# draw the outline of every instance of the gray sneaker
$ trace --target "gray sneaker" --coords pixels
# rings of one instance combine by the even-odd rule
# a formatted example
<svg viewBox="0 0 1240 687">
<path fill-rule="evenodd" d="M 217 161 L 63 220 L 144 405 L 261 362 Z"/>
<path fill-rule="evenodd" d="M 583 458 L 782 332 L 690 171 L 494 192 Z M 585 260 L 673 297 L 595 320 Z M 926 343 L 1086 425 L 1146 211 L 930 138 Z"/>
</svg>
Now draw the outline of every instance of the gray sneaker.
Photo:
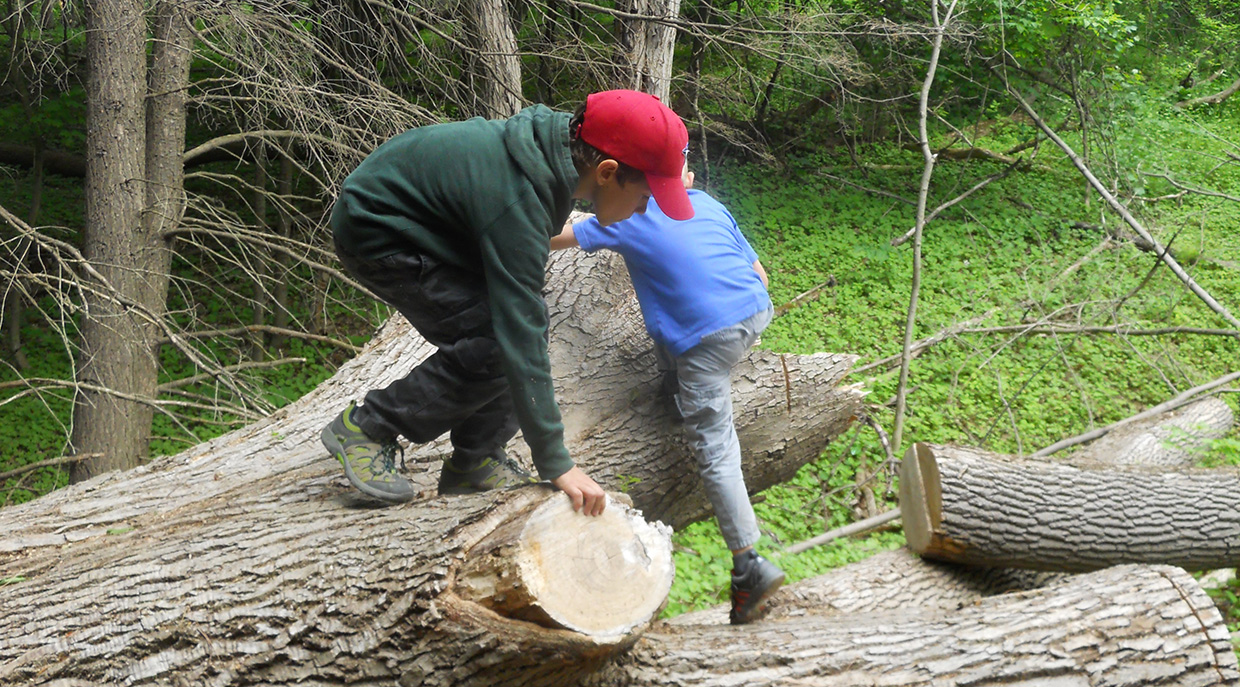
<svg viewBox="0 0 1240 687">
<path fill-rule="evenodd" d="M 321 439 L 328 451 L 341 462 L 349 482 L 366 495 L 385 501 L 399 503 L 411 501 L 416 496 L 411 483 L 396 471 L 395 455 L 400 452 L 403 465 L 403 451 L 397 441 L 379 442 L 368 437 L 351 419 L 356 405 L 351 403 L 346 409 L 322 430 Z"/>
<path fill-rule="evenodd" d="M 734 557 L 734 568 L 731 578 L 731 601 L 730 622 L 734 625 L 747 623 L 759 617 L 766 601 L 785 581 L 785 573 L 775 565 L 752 550 Z"/>
<path fill-rule="evenodd" d="M 439 480 L 438 491 L 439 495 L 456 494 L 471 494 L 490 490 L 535 483 L 537 480 L 514 460 L 506 456 L 501 449 L 495 455 L 487 457 L 478 467 L 466 471 L 456 470 L 450 460 L 444 462 Z"/>
</svg>

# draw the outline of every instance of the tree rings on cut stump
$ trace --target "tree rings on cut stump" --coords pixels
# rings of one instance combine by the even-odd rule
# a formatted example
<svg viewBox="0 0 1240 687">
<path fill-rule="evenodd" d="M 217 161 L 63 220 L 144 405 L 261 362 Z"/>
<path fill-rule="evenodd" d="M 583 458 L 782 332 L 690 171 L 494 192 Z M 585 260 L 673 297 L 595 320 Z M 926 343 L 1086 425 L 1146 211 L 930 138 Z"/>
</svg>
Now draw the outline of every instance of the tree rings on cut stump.
<svg viewBox="0 0 1240 687">
<path fill-rule="evenodd" d="M 649 622 L 664 604 L 673 579 L 670 528 L 660 523 L 647 523 L 638 512 L 610 497 L 603 515 L 591 517 L 573 511 L 571 501 L 558 490 L 542 502 L 501 525 L 471 550 L 456 579 L 457 596 L 480 603 L 506 616 L 534 622 L 544 626 L 572 630 L 604 642 L 612 642 Z"/>
</svg>

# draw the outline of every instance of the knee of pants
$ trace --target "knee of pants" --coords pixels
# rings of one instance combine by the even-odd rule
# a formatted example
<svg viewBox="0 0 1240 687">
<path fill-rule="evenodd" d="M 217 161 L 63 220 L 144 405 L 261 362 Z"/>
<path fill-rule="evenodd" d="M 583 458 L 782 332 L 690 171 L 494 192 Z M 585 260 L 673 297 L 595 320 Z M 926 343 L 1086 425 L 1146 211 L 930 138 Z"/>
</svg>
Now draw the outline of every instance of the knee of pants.
<svg viewBox="0 0 1240 687">
<path fill-rule="evenodd" d="M 466 378 L 478 380 L 503 378 L 504 373 L 499 345 L 495 339 L 488 337 L 467 337 L 442 347 L 441 352 L 454 364 L 459 368 L 459 372 Z"/>
</svg>

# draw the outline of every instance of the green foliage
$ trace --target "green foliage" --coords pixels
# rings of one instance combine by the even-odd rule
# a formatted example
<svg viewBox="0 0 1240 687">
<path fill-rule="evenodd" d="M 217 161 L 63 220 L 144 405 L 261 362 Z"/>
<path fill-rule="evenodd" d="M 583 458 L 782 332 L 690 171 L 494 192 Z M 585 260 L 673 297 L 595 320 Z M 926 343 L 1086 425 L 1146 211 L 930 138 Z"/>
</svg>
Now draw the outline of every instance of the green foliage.
<svg viewBox="0 0 1240 687">
<path fill-rule="evenodd" d="M 1222 467 L 1227 466 L 1240 467 L 1240 438 L 1225 437 L 1213 441 L 1201 461 L 1202 467 Z"/>
</svg>

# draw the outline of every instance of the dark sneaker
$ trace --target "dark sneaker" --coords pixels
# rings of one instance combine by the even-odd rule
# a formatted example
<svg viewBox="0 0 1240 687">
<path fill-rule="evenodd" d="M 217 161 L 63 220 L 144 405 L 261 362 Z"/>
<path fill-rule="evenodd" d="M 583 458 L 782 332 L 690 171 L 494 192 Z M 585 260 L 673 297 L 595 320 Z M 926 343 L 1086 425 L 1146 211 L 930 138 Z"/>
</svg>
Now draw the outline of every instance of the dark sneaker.
<svg viewBox="0 0 1240 687">
<path fill-rule="evenodd" d="M 395 456 L 400 451 L 403 465 L 403 451 L 396 441 L 380 442 L 370 438 L 351 420 L 356 405 L 352 403 L 323 430 L 320 438 L 328 451 L 341 462 L 349 482 L 366 495 L 389 502 L 400 503 L 411 501 L 415 494 L 411 483 L 397 472 Z"/>
<path fill-rule="evenodd" d="M 439 495 L 456 494 L 471 494 L 490 490 L 535 483 L 537 479 L 501 451 L 493 456 L 488 456 L 481 465 L 473 469 L 462 471 L 453 467 L 451 460 L 445 461 L 442 468 L 438 488 Z"/>
<path fill-rule="evenodd" d="M 765 602 L 781 586 L 785 579 L 785 573 L 772 563 L 751 550 L 734 557 L 734 568 L 731 579 L 731 603 L 730 622 L 735 625 L 747 623 L 760 617 Z"/>
</svg>

